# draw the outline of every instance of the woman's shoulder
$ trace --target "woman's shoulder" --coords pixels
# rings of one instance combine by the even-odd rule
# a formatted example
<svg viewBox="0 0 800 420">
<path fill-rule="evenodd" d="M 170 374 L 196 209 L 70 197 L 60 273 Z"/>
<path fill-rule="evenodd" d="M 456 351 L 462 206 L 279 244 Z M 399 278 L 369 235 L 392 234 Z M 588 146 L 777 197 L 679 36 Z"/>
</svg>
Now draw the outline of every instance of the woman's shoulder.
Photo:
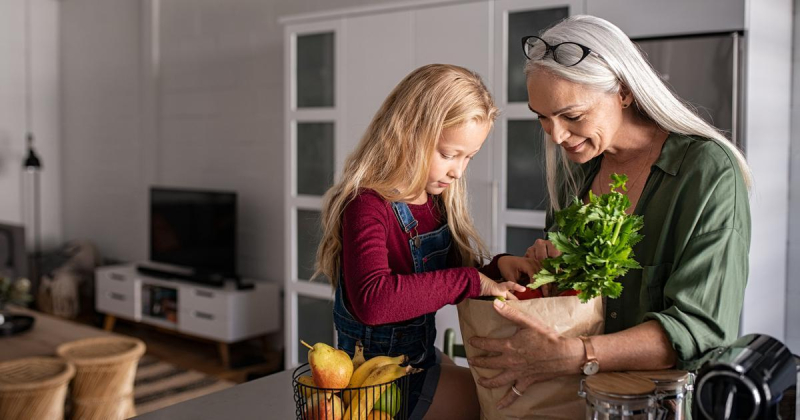
<svg viewBox="0 0 800 420">
<path fill-rule="evenodd" d="M 667 151 L 667 145 L 662 153 L 667 153 L 667 161 L 662 163 L 667 167 L 679 168 L 677 175 L 693 177 L 697 175 L 707 175 L 736 174 L 740 177 L 742 176 L 738 161 L 731 148 L 723 144 L 718 140 L 699 136 L 671 133 L 668 141 L 672 143 Z"/>
</svg>

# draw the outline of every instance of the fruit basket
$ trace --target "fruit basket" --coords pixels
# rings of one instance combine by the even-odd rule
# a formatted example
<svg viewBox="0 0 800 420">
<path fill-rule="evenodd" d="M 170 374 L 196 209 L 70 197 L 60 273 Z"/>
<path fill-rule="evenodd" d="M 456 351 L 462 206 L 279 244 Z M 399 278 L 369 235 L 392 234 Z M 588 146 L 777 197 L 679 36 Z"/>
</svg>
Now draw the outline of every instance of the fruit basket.
<svg viewBox="0 0 800 420">
<path fill-rule="evenodd" d="M 409 417 L 408 407 L 410 383 L 410 375 L 406 375 L 386 383 L 368 386 L 340 389 L 321 388 L 303 382 L 303 377 L 308 378 L 311 374 L 311 370 L 307 362 L 294 370 L 292 377 L 293 392 L 296 405 L 296 418 L 304 420 L 405 420 Z"/>
</svg>

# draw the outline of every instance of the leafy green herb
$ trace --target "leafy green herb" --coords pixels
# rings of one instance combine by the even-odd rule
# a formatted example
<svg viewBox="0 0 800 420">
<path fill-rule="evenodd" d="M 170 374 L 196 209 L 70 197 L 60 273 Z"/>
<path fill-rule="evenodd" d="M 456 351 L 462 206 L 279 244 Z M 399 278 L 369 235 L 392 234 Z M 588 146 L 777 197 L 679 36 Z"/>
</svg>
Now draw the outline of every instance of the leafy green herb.
<svg viewBox="0 0 800 420">
<path fill-rule="evenodd" d="M 644 237 L 637 232 L 643 227 L 643 217 L 625 214 L 625 211 L 631 204 L 627 196 L 617 191 L 618 189 L 627 190 L 625 185 L 628 179 L 626 175 L 611 174 L 612 181 L 610 193 L 597 196 L 589 191 L 589 202 L 584 205 L 577 196 L 569 207 L 555 213 L 555 220 L 560 230 L 548 234 L 549 239 L 558 250 L 562 252 L 560 256 L 543 260 L 543 268 L 534 277 L 535 281 L 527 286 L 534 289 L 549 283 L 556 282 L 560 290 L 579 290 L 578 296 L 584 303 L 597 296 L 619 297 L 623 286 L 614 279 L 625 274 L 631 269 L 638 269 L 642 267 L 634 259 L 633 246 Z"/>
</svg>

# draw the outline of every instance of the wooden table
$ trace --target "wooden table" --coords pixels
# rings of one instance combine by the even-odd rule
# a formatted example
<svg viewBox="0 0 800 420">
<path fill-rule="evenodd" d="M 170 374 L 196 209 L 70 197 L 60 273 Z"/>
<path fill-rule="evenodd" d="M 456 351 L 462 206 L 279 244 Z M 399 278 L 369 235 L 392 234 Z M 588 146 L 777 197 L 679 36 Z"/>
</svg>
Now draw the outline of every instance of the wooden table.
<svg viewBox="0 0 800 420">
<path fill-rule="evenodd" d="M 56 349 L 60 344 L 80 339 L 92 337 L 116 335 L 102 330 L 53 316 L 19 307 L 10 307 L 7 312 L 12 314 L 29 315 L 35 317 L 35 323 L 31 329 L 23 333 L 11 336 L 0 336 L 0 362 L 19 358 L 37 356 L 55 356 Z"/>
</svg>

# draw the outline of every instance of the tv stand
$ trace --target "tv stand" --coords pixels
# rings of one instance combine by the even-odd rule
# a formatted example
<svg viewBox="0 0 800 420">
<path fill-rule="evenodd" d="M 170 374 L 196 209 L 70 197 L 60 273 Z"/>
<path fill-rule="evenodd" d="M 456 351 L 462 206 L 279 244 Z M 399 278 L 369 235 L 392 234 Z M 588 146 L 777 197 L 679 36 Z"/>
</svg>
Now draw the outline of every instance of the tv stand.
<svg viewBox="0 0 800 420">
<path fill-rule="evenodd" d="M 217 341 L 223 365 L 229 366 L 228 344 L 250 338 L 263 336 L 280 330 L 280 286 L 274 283 L 245 281 L 253 285 L 248 290 L 241 290 L 242 281 L 227 281 L 219 287 L 212 287 L 192 282 L 176 276 L 161 277 L 165 272 L 160 270 L 154 275 L 146 269 L 142 271 L 139 265 L 126 264 L 98 267 L 95 273 L 96 290 L 95 305 L 98 312 L 105 314 L 104 329 L 112 331 L 117 317 L 147 324 L 189 335 Z"/>
</svg>

